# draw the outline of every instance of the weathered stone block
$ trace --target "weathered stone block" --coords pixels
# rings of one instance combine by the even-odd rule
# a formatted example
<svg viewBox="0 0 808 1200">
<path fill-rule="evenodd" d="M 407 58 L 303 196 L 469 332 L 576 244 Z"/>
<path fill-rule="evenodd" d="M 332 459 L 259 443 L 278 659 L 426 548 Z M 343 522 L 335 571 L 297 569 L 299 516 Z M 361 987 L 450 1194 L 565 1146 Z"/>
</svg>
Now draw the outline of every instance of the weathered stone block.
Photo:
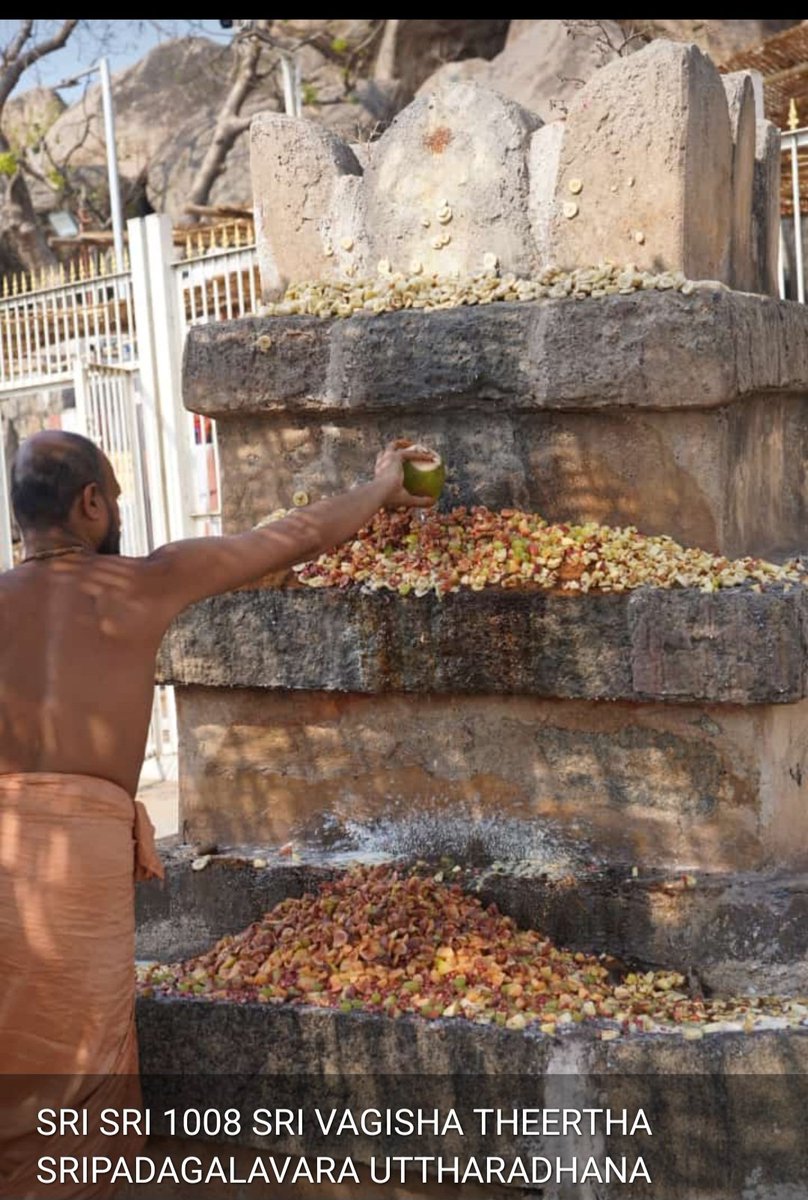
<svg viewBox="0 0 808 1200">
<path fill-rule="evenodd" d="M 360 424 L 321 416 L 260 417 L 220 421 L 218 428 L 222 471 L 224 527 L 227 532 L 241 532 L 278 508 L 289 508 L 295 491 L 304 489 L 314 501 L 366 479 L 378 449 L 393 437 L 406 436 L 434 446 L 450 466 L 442 506 L 484 504 L 497 508 L 519 505 L 555 521 L 596 521 L 616 526 L 634 525 L 647 534 L 670 534 L 682 543 L 730 555 L 754 554 L 779 560 L 808 551 L 808 484 L 800 463 L 808 451 L 808 400 L 761 395 L 725 410 L 648 412 L 611 411 L 519 413 L 494 404 L 475 410 L 473 420 L 460 420 L 453 408 L 366 414 Z"/>
<path fill-rule="evenodd" d="M 478 593 L 466 589 L 441 599 L 300 588 L 244 590 L 213 598 L 190 609 L 175 622 L 162 647 L 161 666 L 163 681 L 217 687 L 326 690 L 354 693 L 429 692 L 481 694 L 516 693 L 565 698 L 754 704 L 790 704 L 806 696 L 806 625 L 808 590 L 802 588 L 755 590 L 735 587 L 709 596 L 694 590 L 642 589 L 622 596 L 592 595 L 582 598 L 492 588 Z"/>
<path fill-rule="evenodd" d="M 567 114 L 559 171 L 553 230 L 553 261 L 566 268 L 608 259 L 617 263 L 633 262 L 645 270 L 682 270 L 690 278 L 730 281 L 731 204 L 732 142 L 725 93 L 716 67 L 697 47 L 656 41 L 642 51 L 604 66 L 580 89 Z"/>
<path fill-rule="evenodd" d="M 752 225 L 753 253 L 757 283 L 757 291 L 774 296 L 779 295 L 778 270 L 780 224 L 780 183 L 782 152 L 780 130 L 769 121 L 757 121 L 756 126 L 756 156 L 753 189 Z"/>
<path fill-rule="evenodd" d="M 802 589 L 774 598 L 773 594 L 731 590 L 713 597 L 691 592 L 684 604 L 682 595 L 660 589 L 649 589 L 638 594 L 628 608 L 633 684 L 639 695 L 668 700 L 689 700 L 697 696 L 724 703 L 776 702 L 806 695 L 805 621 L 808 616 L 808 596 Z"/>
<path fill-rule="evenodd" d="M 503 269 L 529 275 L 535 264 L 528 214 L 528 151 L 531 132 L 541 124 L 540 119 L 501 95 L 467 82 L 418 98 L 399 115 L 376 145 L 364 179 L 368 231 L 373 259 L 389 261 L 395 270 L 412 271 L 418 264 L 424 271 L 467 276 L 482 271 L 486 253 L 496 255 Z"/>
<path fill-rule="evenodd" d="M 568 300 L 495 304 L 433 312 L 404 312 L 328 320 L 311 317 L 252 318 L 191 328 L 185 345 L 184 400 L 188 409 L 216 417 L 310 411 L 353 420 L 372 412 L 400 413 L 439 406 L 449 409 L 587 410 L 713 408 L 762 392 L 793 395 L 808 392 L 808 310 L 802 305 L 707 288 L 688 294 L 652 291 L 580 302 Z M 271 339 L 267 349 L 258 340 L 263 334 Z"/>
<path fill-rule="evenodd" d="M 449 853 L 459 862 L 514 861 L 563 868 L 565 863 L 640 864 L 644 870 L 741 870 L 776 864 L 800 867 L 808 860 L 808 819 L 802 786 L 808 775 L 807 705 L 750 707 L 551 701 L 531 696 L 435 694 L 414 697 L 389 692 L 375 696 L 186 686 L 176 689 L 183 760 L 180 778 L 180 821 L 188 839 L 213 838 L 221 844 L 281 845 L 293 838 L 303 845 L 420 857 Z"/>
<path fill-rule="evenodd" d="M 528 202 L 530 223 L 539 264 L 549 264 L 553 258 L 552 234 L 559 165 L 564 136 L 564 122 L 557 120 L 543 126 L 534 132 L 530 141 L 529 158 L 530 188 Z"/>
<path fill-rule="evenodd" d="M 442 850 L 460 859 L 579 856 L 601 861 L 715 870 L 804 861 L 808 856 L 808 817 L 801 787 L 808 774 L 806 719 L 806 694 L 805 599 L 804 591 L 638 592 L 631 596 L 572 599 L 506 592 L 464 593 L 441 600 L 266 589 L 216 598 L 187 613 L 173 628 L 163 649 L 162 678 L 182 685 L 177 692 L 183 754 L 180 819 L 188 837 L 281 844 L 293 836 L 311 844 L 334 843 L 416 855 Z"/>
<path fill-rule="evenodd" d="M 249 1146 L 262 1154 L 351 1156 L 360 1171 L 361 1185 L 288 1188 L 288 1196 L 306 1200 L 321 1193 L 330 1200 L 357 1200 L 372 1193 L 367 1168 L 371 1156 L 386 1153 L 479 1159 L 543 1154 L 568 1164 L 576 1157 L 581 1173 L 589 1155 L 603 1165 L 607 1156 L 633 1164 L 642 1156 L 656 1200 L 703 1197 L 722 1200 L 802 1197 L 808 1184 L 808 1162 L 802 1116 L 808 1094 L 808 1029 L 710 1034 L 696 1043 L 674 1036 L 628 1036 L 613 1042 L 600 1042 L 598 1025 L 555 1037 L 483 1027 L 461 1019 L 390 1018 L 299 1007 L 142 999 L 137 1014 L 146 1102 L 159 1121 L 166 1110 L 203 1109 L 214 1086 L 219 1110 L 231 1105 L 245 1111 L 243 1131 L 229 1144 L 156 1142 L 150 1153 L 198 1154 L 203 1164 L 217 1150 L 226 1164 L 233 1154 L 243 1176 L 250 1168 Z M 325 1136 L 314 1118 L 315 1105 L 324 1112 L 375 1109 L 456 1112 L 464 1134 L 426 1131 L 415 1137 Z M 547 1110 L 560 1131 L 560 1112 L 601 1114 L 597 1132 L 540 1138 L 506 1125 L 500 1136 L 481 1132 L 481 1107 L 509 1117 L 518 1110 Z M 258 1108 L 301 1108 L 305 1114 L 303 1135 L 258 1136 L 251 1115 Z M 529 1194 L 521 1187 L 472 1186 L 461 1189 L 472 1200 Z M 420 1183 L 420 1178 L 395 1194 L 426 1200 L 446 1189 Z M 620 1200 L 628 1188 L 613 1179 L 597 1188 L 602 1200 Z M 551 1195 L 570 1198 L 587 1186 L 566 1175 Z M 641 1109 L 652 1134 L 629 1130 Z M 278 1193 L 258 1183 L 248 1194 L 263 1197 Z M 166 1184 L 166 1195 L 187 1196 L 187 1188 Z M 614 1118 L 606 1133 L 605 1110 Z M 628 1130 L 619 1126 L 625 1112 Z"/>
<path fill-rule="evenodd" d="M 319 124 L 275 113 L 260 113 L 251 123 L 251 158 L 257 247 L 264 299 L 279 295 L 290 281 L 339 276 L 341 266 L 349 265 L 361 257 L 362 244 L 361 209 L 344 177 L 361 177 L 362 168 L 348 145 Z M 350 255 L 341 242 L 344 237 L 353 243 Z"/>
<path fill-rule="evenodd" d="M 753 85 L 750 72 L 735 72 L 721 76 L 727 98 L 733 145 L 732 172 L 732 215 L 730 261 L 730 280 L 733 288 L 743 291 L 753 292 L 761 290 L 760 282 L 756 276 L 753 247 L 752 216 L 754 181 L 756 162 L 756 129 L 757 121 Z"/>
</svg>

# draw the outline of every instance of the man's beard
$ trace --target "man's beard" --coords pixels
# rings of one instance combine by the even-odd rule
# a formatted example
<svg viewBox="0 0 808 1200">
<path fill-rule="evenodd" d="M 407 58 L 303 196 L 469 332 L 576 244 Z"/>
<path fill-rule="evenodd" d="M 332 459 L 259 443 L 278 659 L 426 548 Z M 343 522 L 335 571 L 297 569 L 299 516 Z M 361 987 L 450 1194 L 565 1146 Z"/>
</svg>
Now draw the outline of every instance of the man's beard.
<svg viewBox="0 0 808 1200">
<path fill-rule="evenodd" d="M 103 540 L 98 546 L 96 551 L 98 554 L 105 555 L 120 556 L 121 530 L 119 529 L 110 528 L 107 534 Z"/>
<path fill-rule="evenodd" d="M 112 515 L 109 511 L 109 505 L 107 505 L 108 514 L 110 519 L 109 527 L 107 533 L 102 541 L 96 548 L 96 552 L 103 555 L 120 556 L 121 532 L 120 525 L 115 525 L 112 519 Z"/>
</svg>

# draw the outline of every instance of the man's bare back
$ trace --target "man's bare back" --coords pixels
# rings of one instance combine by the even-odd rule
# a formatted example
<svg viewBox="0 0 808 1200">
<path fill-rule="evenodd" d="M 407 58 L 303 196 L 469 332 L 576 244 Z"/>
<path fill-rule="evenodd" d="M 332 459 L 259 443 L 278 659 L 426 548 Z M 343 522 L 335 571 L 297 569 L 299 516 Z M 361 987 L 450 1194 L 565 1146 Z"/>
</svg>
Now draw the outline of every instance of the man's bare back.
<svg viewBox="0 0 808 1200">
<path fill-rule="evenodd" d="M 262 529 L 234 536 L 171 543 L 145 558 L 125 558 L 103 547 L 120 532 L 117 506 L 118 486 L 110 465 L 102 456 L 100 481 L 83 485 L 66 523 L 24 531 L 28 561 L 0 576 L 0 774 L 48 772 L 89 775 L 114 782 L 133 795 L 137 786 L 152 706 L 155 656 L 168 625 L 181 610 L 198 600 L 256 580 L 269 572 L 285 569 L 349 538 L 382 506 L 427 504 L 403 491 L 402 460 L 424 455 L 418 448 L 390 447 L 379 456 L 374 481 L 297 512 Z M 45 434 L 31 440 L 30 454 L 58 455 L 71 442 L 68 435 Z"/>
<path fill-rule="evenodd" d="M 87 774 L 112 781 L 134 795 L 142 762 L 153 696 L 155 656 L 171 615 L 166 606 L 157 602 L 145 582 L 143 565 L 139 560 L 78 553 L 41 561 L 33 561 L 0 576 L 0 774 L 19 772 L 50 772 Z"/>
</svg>

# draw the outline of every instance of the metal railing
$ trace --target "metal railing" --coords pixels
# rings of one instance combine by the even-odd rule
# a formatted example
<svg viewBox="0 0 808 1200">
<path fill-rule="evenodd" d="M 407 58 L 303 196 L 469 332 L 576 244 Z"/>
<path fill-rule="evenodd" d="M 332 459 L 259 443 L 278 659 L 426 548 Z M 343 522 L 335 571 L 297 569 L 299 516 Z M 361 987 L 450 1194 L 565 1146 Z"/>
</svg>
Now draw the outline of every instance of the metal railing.
<svg viewBox="0 0 808 1200">
<path fill-rule="evenodd" d="M 94 255 L 80 265 L 38 276 L 22 274 L 4 278 L 0 284 L 0 393 L 72 380 L 75 358 L 90 355 L 97 361 L 116 366 L 133 365 L 137 358 L 131 277 L 131 271 L 116 271 L 110 255 Z"/>
<path fill-rule="evenodd" d="M 131 268 L 128 259 L 120 271 L 111 253 L 84 251 L 81 260 L 48 272 L 14 274 L 0 279 L 0 393 L 72 380 L 75 359 L 83 356 L 110 366 L 137 366 L 138 354 Z M 178 284 L 182 328 L 214 320 L 226 320 L 256 312 L 260 293 L 252 223 L 236 221 L 220 226 L 205 227 L 184 236 L 175 248 L 173 266 Z"/>
<path fill-rule="evenodd" d="M 796 129 L 782 132 L 781 143 L 783 158 L 783 175 L 789 184 L 791 213 L 784 213 L 781 221 L 778 275 L 780 296 L 805 302 L 805 263 L 802 220 L 802 181 L 808 179 L 808 129 Z"/>
<path fill-rule="evenodd" d="M 202 245 L 192 235 L 187 241 L 184 258 L 173 265 L 180 314 L 184 324 L 184 332 L 193 325 L 230 320 L 257 312 L 260 301 L 260 282 L 255 246 L 251 236 L 248 243 L 237 225 L 234 231 L 222 230 L 217 244 Z M 200 535 L 214 535 L 221 532 L 221 500 L 219 455 L 215 421 L 197 414 L 187 414 L 188 434 L 192 447 L 193 500 L 191 514 L 194 533 Z"/>
<path fill-rule="evenodd" d="M 135 395 L 141 363 L 137 324 L 151 319 L 152 297 L 149 290 L 159 285 L 161 274 L 171 278 L 174 294 L 166 303 L 176 305 L 176 335 L 180 344 L 167 348 L 163 330 L 159 341 L 166 359 L 181 361 L 183 340 L 190 326 L 256 313 L 261 297 L 252 222 L 237 220 L 218 226 L 201 228 L 174 239 L 172 260 L 156 271 L 152 262 L 148 285 L 134 278 L 129 260 L 120 272 L 111 253 L 84 252 L 81 262 L 46 273 L 12 275 L 0 280 L 0 409 L 4 396 L 75 384 L 78 363 L 90 368 L 126 368 L 132 371 Z M 189 532 L 205 534 L 220 530 L 219 460 L 214 423 L 206 418 L 180 413 L 191 468 Z M 8 517 L 0 511 L 0 567 L 10 565 Z M 85 421 L 90 409 L 85 407 L 71 426 L 93 437 L 96 432 Z M 163 381 L 172 375 L 169 362 L 156 361 L 154 371 Z M 158 530 L 169 524 L 158 520 L 150 524 Z M 151 473 L 155 479 L 161 472 L 153 465 Z"/>
<path fill-rule="evenodd" d="M 174 265 L 179 292 L 181 310 L 186 326 L 218 320 L 227 320 L 257 312 L 260 289 L 253 228 L 244 221 L 212 228 L 205 238 L 201 232 L 188 235 L 183 243 L 181 255 Z"/>
</svg>

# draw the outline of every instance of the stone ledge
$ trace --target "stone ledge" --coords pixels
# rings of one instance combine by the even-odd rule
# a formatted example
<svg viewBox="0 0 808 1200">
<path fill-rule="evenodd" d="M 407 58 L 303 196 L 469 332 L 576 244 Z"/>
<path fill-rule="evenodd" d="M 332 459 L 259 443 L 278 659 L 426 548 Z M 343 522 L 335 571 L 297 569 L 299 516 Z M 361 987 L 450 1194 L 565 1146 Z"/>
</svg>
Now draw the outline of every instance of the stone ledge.
<svg viewBox="0 0 808 1200">
<path fill-rule="evenodd" d="M 806 621 L 808 594 L 800 588 L 755 591 L 741 587 L 710 595 L 691 590 L 644 589 L 627 595 L 578 598 L 496 590 L 417 598 L 349 591 L 267 588 L 226 594 L 203 602 L 179 617 L 165 638 L 157 670 L 160 682 L 224 687 L 318 690 L 357 693 L 396 692 L 478 694 L 523 694 L 557 698 L 672 701 L 679 703 L 778 704 L 799 701 L 806 693 Z"/>
<path fill-rule="evenodd" d="M 557 1037 L 493 1029 L 458 1020 L 392 1019 L 312 1009 L 141 999 L 136 1010 L 145 1102 L 157 1118 L 167 1109 L 205 1108 L 215 1096 L 215 1108 L 237 1107 L 244 1115 L 242 1130 L 219 1151 L 226 1158 L 239 1144 L 267 1154 L 349 1155 L 357 1165 L 367 1164 L 373 1154 L 469 1156 L 580 1156 L 579 1171 L 589 1156 L 643 1158 L 658 1200 L 709 1195 L 714 1200 L 804 1195 L 808 1180 L 803 1114 L 808 1094 L 808 1028 L 752 1033 L 711 1033 L 695 1043 L 676 1035 L 635 1035 L 608 1042 L 599 1041 L 596 1027 Z M 561 1109 L 627 1112 L 630 1127 L 641 1108 L 653 1132 L 627 1136 L 618 1126 L 598 1135 L 539 1138 L 505 1128 L 501 1136 L 482 1136 L 473 1109 L 497 1109 L 511 1119 L 515 1110 L 549 1110 L 551 1120 Z M 318 1130 L 314 1107 L 325 1113 L 369 1110 L 457 1113 L 464 1135 L 429 1132 L 407 1139 L 358 1135 L 326 1136 Z M 251 1124 L 258 1107 L 302 1109 L 303 1135 L 262 1136 Z M 514 1188 L 468 1190 L 468 1195 L 527 1196 L 518 1183 Z M 619 1200 L 626 1187 L 613 1182 L 597 1193 L 606 1200 Z M 407 1195 L 436 1197 L 441 1189 L 417 1187 Z"/>
<path fill-rule="evenodd" d="M 599 1039 L 599 1022 L 574 1033 L 557 1036 L 500 1030 L 459 1019 L 426 1020 L 410 1016 L 395 1018 L 300 1006 L 142 998 L 137 1002 L 142 1071 L 156 1074 L 284 1075 L 289 1072 L 315 1075 L 342 1070 L 354 1075 L 513 1076 L 551 1072 L 564 1056 L 556 1050 L 565 1045 L 571 1064 L 577 1056 L 580 1073 L 697 1075 L 730 1069 L 764 1075 L 780 1071 L 808 1079 L 808 1027 L 746 1034 L 723 1032 L 705 1036 L 700 1043 L 685 1042 L 680 1035 L 632 1035 L 604 1044 Z"/>
<path fill-rule="evenodd" d="M 413 311 L 326 321 L 312 317 L 255 318 L 191 328 L 185 345 L 184 396 L 188 409 L 218 417 L 262 413 L 325 413 L 335 417 L 364 412 L 401 413 L 442 408 L 492 407 L 505 410 L 708 409 L 759 393 L 803 393 L 808 391 L 808 313 L 802 305 L 724 290 L 699 289 L 691 294 L 646 292 L 597 300 L 506 303 L 431 312 Z M 266 349 L 259 348 L 258 337 L 271 339 Z"/>
</svg>

